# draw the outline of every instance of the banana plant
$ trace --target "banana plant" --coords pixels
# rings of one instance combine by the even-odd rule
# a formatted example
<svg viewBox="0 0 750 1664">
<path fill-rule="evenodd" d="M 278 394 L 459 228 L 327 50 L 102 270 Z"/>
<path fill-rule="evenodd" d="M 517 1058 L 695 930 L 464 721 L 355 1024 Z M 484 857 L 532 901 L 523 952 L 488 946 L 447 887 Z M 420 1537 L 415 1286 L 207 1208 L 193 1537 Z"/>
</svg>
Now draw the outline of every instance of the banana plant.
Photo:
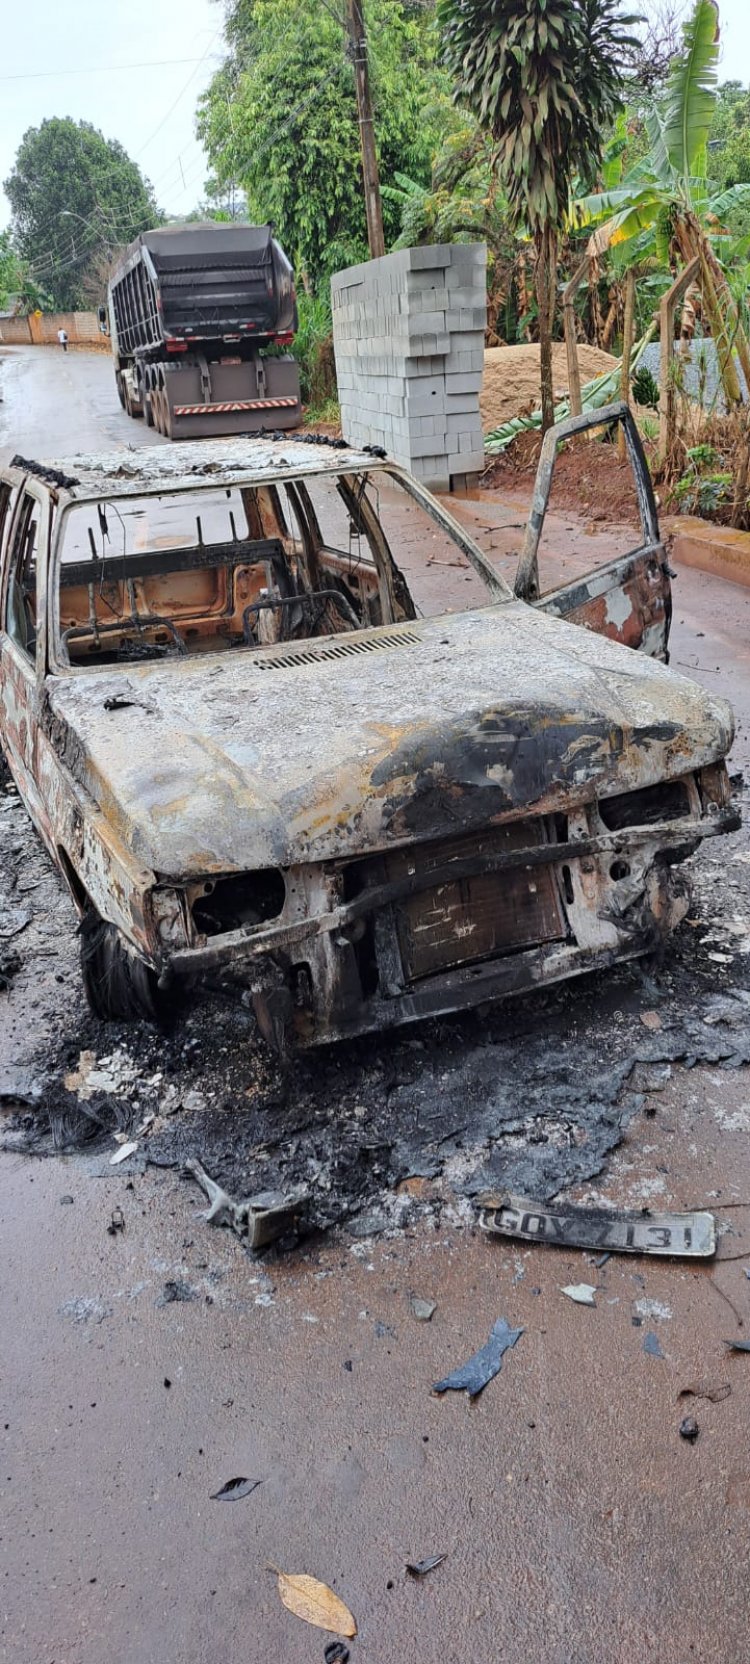
<svg viewBox="0 0 750 1664">
<path fill-rule="evenodd" d="M 593 227 L 589 247 L 593 255 L 608 249 L 626 251 L 626 245 L 642 244 L 646 233 L 653 238 L 654 252 L 665 265 L 674 249 L 685 264 L 699 256 L 703 302 L 716 344 L 724 392 L 729 406 L 741 402 L 742 393 L 734 359 L 735 351 L 750 390 L 750 345 L 725 269 L 713 243 L 730 242 L 724 230 L 734 211 L 750 203 L 750 184 L 738 184 L 725 191 L 713 188 L 709 178 L 707 141 L 715 109 L 719 47 L 719 14 L 716 0 L 697 0 L 683 31 L 683 49 L 673 62 L 663 102 L 645 114 L 649 151 L 616 186 L 580 198 L 573 206 L 571 217 L 577 228 Z"/>
</svg>

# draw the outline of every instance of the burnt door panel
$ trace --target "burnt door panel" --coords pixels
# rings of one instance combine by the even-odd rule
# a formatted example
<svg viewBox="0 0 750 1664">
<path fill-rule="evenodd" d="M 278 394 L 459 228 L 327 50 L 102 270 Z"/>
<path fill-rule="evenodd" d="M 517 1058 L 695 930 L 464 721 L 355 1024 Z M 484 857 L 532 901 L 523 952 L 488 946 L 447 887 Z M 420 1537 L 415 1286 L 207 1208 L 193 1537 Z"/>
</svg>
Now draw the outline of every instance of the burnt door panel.
<svg viewBox="0 0 750 1664">
<path fill-rule="evenodd" d="M 616 559 L 568 585 L 547 594 L 533 604 L 539 608 L 653 657 L 666 661 L 672 608 L 670 580 L 663 545 L 656 545 Z"/>
<path fill-rule="evenodd" d="M 516 595 L 541 609 L 666 662 L 672 610 L 670 573 L 659 531 L 656 505 L 647 463 L 633 416 L 625 402 L 562 421 L 549 431 L 543 440 L 532 505 L 514 587 Z M 633 550 L 545 595 L 539 572 L 539 546 L 549 502 L 555 460 L 560 444 L 597 427 L 613 428 L 621 424 L 624 428 L 627 451 L 633 475 L 643 540 Z"/>
</svg>

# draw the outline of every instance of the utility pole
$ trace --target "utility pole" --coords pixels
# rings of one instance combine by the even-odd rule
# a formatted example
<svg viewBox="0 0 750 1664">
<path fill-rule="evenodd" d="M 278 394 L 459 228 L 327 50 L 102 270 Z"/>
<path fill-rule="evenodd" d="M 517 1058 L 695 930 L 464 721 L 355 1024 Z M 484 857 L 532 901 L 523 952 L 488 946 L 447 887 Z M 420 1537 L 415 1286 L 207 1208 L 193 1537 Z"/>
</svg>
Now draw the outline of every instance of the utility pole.
<svg viewBox="0 0 750 1664">
<path fill-rule="evenodd" d="M 385 253 L 381 197 L 368 69 L 367 46 L 362 0 L 346 0 L 346 18 L 349 41 L 349 53 L 354 71 L 361 141 L 368 242 L 371 258 L 377 258 Z"/>
</svg>

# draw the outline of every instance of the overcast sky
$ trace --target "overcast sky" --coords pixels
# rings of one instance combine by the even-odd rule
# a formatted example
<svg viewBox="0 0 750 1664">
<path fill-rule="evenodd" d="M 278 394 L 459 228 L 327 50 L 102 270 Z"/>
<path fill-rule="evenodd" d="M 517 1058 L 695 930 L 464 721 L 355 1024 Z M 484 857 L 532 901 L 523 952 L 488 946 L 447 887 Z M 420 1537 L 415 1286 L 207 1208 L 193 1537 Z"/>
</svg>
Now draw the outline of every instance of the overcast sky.
<svg viewBox="0 0 750 1664">
<path fill-rule="evenodd" d="M 117 138 L 153 184 L 159 204 L 169 213 L 188 211 L 201 199 L 207 166 L 193 129 L 197 99 L 221 59 L 223 8 L 219 0 L 37 0 L 32 12 L 17 4 L 6 9 L 0 65 L 0 182 L 8 176 L 24 131 L 53 115 L 89 120 L 109 138 Z M 721 77 L 750 82 L 750 0 L 720 0 L 722 47 Z M 0 193 L 0 226 L 10 218 L 7 199 Z"/>
<path fill-rule="evenodd" d="M 153 184 L 159 204 L 175 214 L 190 209 L 201 199 L 207 170 L 205 156 L 193 133 L 197 98 L 222 58 L 223 6 L 215 0 L 37 0 L 32 10 L 18 4 L 6 8 L 0 64 L 0 185 L 10 172 L 24 131 L 51 116 L 89 120 L 109 138 L 119 140 Z M 9 221 L 9 204 L 0 194 L 0 225 Z"/>
</svg>

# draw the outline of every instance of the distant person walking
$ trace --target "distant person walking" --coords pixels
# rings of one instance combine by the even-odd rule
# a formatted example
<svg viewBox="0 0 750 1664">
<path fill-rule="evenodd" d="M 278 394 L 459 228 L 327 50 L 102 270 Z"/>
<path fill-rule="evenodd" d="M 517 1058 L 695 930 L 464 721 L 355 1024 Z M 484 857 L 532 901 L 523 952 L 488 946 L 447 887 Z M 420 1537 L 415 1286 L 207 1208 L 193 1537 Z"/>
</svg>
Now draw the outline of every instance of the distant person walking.
<svg viewBox="0 0 750 1664">
<path fill-rule="evenodd" d="M 64 352 L 67 352 L 68 344 L 68 335 L 64 328 L 61 327 L 58 331 L 58 341 Z"/>
</svg>

